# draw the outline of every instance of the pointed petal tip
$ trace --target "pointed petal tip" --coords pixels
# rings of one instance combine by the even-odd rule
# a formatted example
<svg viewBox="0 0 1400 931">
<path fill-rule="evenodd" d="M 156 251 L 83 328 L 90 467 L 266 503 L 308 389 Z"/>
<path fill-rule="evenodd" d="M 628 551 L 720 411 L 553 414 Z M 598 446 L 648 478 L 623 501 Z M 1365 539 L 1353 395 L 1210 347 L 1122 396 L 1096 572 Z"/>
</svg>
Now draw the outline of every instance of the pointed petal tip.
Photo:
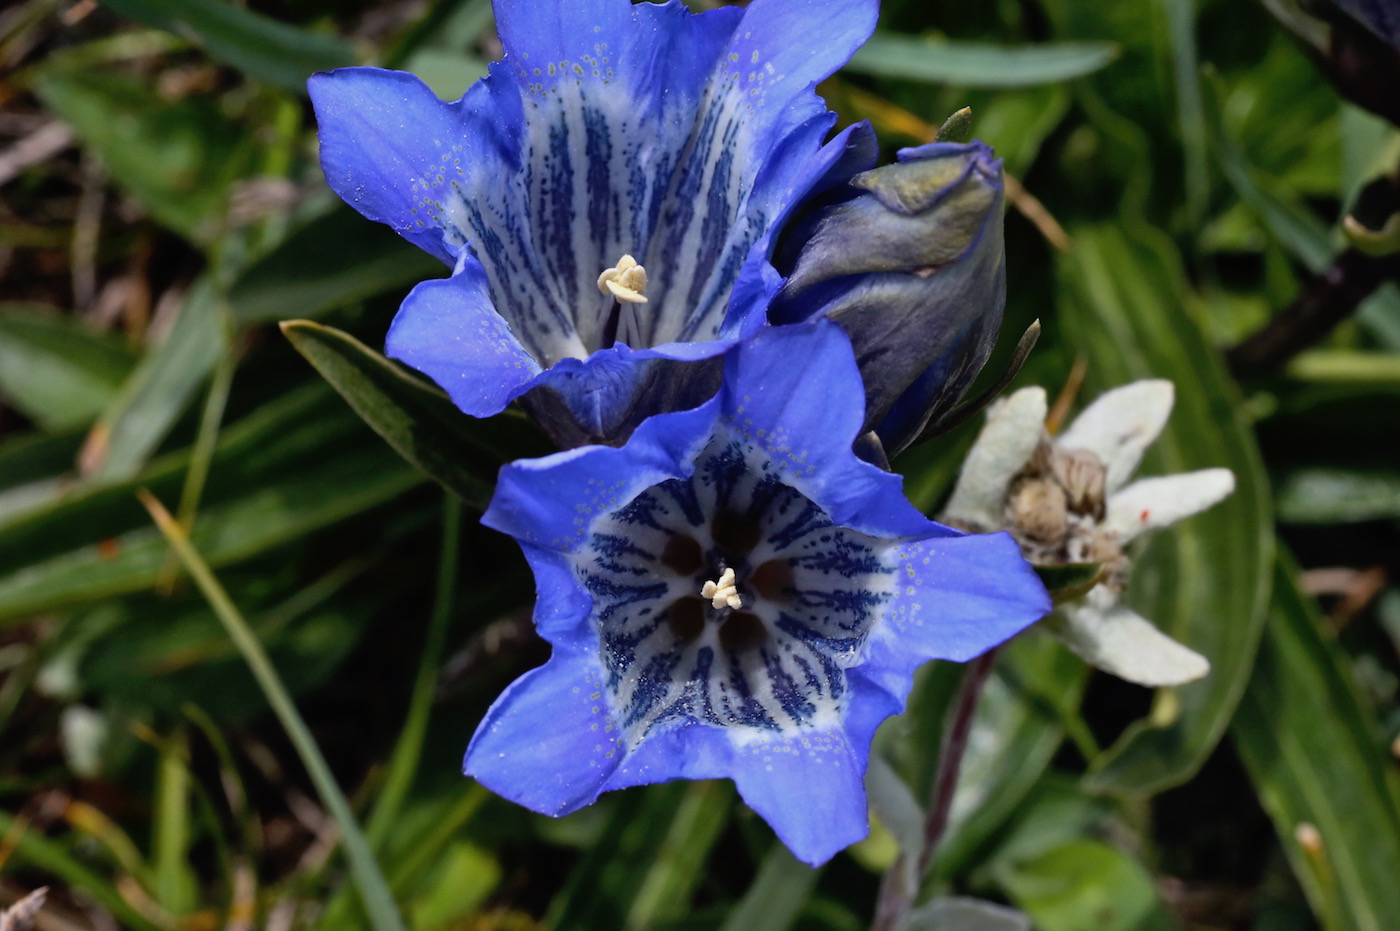
<svg viewBox="0 0 1400 931">
<path fill-rule="evenodd" d="M 1113 388 L 1099 396 L 1082 411 L 1056 440 L 1056 446 L 1063 449 L 1079 449 L 1094 453 L 1108 467 L 1107 487 L 1111 493 L 1122 487 L 1139 464 L 1146 449 L 1160 436 L 1166 425 L 1174 404 L 1174 384 L 1167 379 L 1146 379 Z"/>
<path fill-rule="evenodd" d="M 1171 687 L 1183 685 L 1202 678 L 1210 672 L 1210 663 L 1205 657 L 1163 633 L 1148 620 L 1125 606 L 1096 597 L 1097 589 L 1082 602 L 1064 606 L 1046 626 L 1065 646 L 1095 667 L 1127 681 L 1147 687 Z"/>
<path fill-rule="evenodd" d="M 1125 544 L 1145 532 L 1170 525 L 1208 509 L 1221 501 L 1233 492 L 1236 483 L 1234 473 L 1228 468 L 1217 467 L 1193 472 L 1140 479 L 1112 494 L 1108 501 L 1103 527 L 1117 535 L 1120 542 Z"/>
</svg>

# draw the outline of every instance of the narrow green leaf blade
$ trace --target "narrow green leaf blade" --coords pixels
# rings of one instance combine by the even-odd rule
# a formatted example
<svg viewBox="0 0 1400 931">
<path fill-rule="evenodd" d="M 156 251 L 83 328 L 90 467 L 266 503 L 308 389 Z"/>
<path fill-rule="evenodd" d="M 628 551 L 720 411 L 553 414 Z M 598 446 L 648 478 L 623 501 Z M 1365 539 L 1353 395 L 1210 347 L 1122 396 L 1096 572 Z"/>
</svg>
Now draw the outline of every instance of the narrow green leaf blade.
<svg viewBox="0 0 1400 931">
<path fill-rule="evenodd" d="M 192 533 L 205 558 L 217 566 L 254 556 L 374 507 L 421 483 L 422 477 L 391 451 L 372 441 L 361 422 L 324 386 L 316 382 L 268 403 L 221 431 L 200 515 Z M 150 587 L 158 576 L 167 552 L 134 500 L 134 491 L 141 486 L 172 499 L 178 493 L 190 458 L 187 450 L 161 456 L 130 481 L 110 484 L 87 483 L 0 516 L 0 621 L 32 613 L 104 599 Z"/>
<path fill-rule="evenodd" d="M 147 492 L 142 492 L 142 504 L 149 510 L 162 535 L 173 548 L 244 657 L 297 752 L 325 808 L 339 830 L 341 842 L 353 880 L 361 896 L 373 931 L 404 931 L 405 925 L 379 864 L 325 758 L 260 641 L 201 555 L 165 508 Z"/>
<path fill-rule="evenodd" d="M 1315 606 L 1299 591 L 1290 567 L 1281 558 L 1275 574 L 1274 601 L 1255 668 L 1230 733 L 1312 904 L 1333 931 L 1388 931 L 1400 910 L 1400 787 L 1393 764 L 1386 759 L 1379 727 L 1365 707 L 1340 649 L 1326 637 Z M 1298 828 L 1311 824 L 1321 837 L 1321 848 L 1311 857 L 1300 843 Z"/>
<path fill-rule="evenodd" d="M 99 156 L 107 171 L 165 226 L 196 242 L 207 242 L 220 232 L 231 184 L 248 166 L 253 146 L 246 133 L 220 109 L 216 101 L 203 96 L 173 101 L 163 100 L 152 83 L 140 81 L 115 71 L 72 65 L 53 58 L 39 72 L 34 88 L 43 103 L 68 124 L 90 152 Z"/>
<path fill-rule="evenodd" d="M 445 269 L 439 261 L 409 244 L 386 227 L 357 217 L 348 207 L 339 207 L 295 230 L 272 251 L 248 267 L 230 287 L 229 302 L 235 320 L 242 325 L 265 323 L 296 317 L 314 318 L 342 306 L 398 288 L 404 289 L 424 279 L 443 276 Z"/>
<path fill-rule="evenodd" d="M 296 348 L 386 442 L 413 465 L 476 509 L 483 509 L 491 496 L 495 475 L 502 462 L 546 452 L 536 432 L 514 417 L 499 417 L 489 421 L 476 421 L 456 409 L 444 394 L 409 375 L 381 355 L 344 332 L 307 321 L 287 321 L 281 328 Z"/>
<path fill-rule="evenodd" d="M 89 449 L 91 477 L 103 481 L 122 481 L 137 475 L 193 399 L 227 345 L 224 309 L 212 280 L 206 277 L 197 282 L 186 297 L 179 315 L 165 339 L 146 354 L 93 428 L 97 446 Z"/>
<path fill-rule="evenodd" d="M 204 46 L 212 57 L 235 67 L 260 80 L 304 94 L 306 80 L 311 73 L 355 64 L 357 57 L 354 46 L 338 36 L 311 32 L 270 18 L 247 8 L 218 0 L 103 0 L 104 4 L 118 13 L 140 23 L 194 39 Z"/>
<path fill-rule="evenodd" d="M 202 510 L 192 538 L 211 565 L 220 566 L 264 553 L 271 549 L 388 501 L 419 484 L 421 478 L 376 447 L 332 458 L 320 468 L 310 468 L 288 475 L 286 479 L 251 490 L 245 497 Z M 152 527 L 104 537 L 99 530 L 91 533 L 90 544 L 26 565 L 18 565 L 0 579 L 0 621 L 140 591 L 154 586 L 165 563 L 167 547 Z"/>
<path fill-rule="evenodd" d="M 877 33 L 855 55 L 846 67 L 853 72 L 969 87 L 1020 87 L 1061 82 L 1092 73 L 1106 66 L 1118 56 L 1118 46 L 1110 42 L 1068 42 L 1016 46 L 910 37 L 889 33 Z"/>
<path fill-rule="evenodd" d="M 721 931 L 747 931 L 760 928 L 770 931 L 785 931 L 795 923 L 802 909 L 814 890 L 821 871 L 807 866 L 799 861 L 780 843 L 775 843 L 764 860 L 753 883 L 721 926 Z"/>
<path fill-rule="evenodd" d="M 19 305 L 4 305 L 0 307 L 0 396 L 47 430 L 56 431 L 86 425 L 99 413 L 134 365 L 134 359 L 118 338 L 91 330 L 72 319 L 44 313 Z"/>
</svg>

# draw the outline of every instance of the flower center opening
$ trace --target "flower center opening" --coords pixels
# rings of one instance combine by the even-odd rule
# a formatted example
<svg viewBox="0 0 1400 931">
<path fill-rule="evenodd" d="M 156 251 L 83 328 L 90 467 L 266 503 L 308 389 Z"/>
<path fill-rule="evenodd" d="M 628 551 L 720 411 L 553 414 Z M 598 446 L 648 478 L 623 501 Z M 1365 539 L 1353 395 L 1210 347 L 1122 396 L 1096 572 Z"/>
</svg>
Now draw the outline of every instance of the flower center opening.
<svg viewBox="0 0 1400 931">
<path fill-rule="evenodd" d="M 688 533 L 674 533 L 661 552 L 662 574 L 676 578 L 675 588 L 685 591 L 665 609 L 667 622 L 679 646 L 693 645 L 713 631 L 710 641 L 729 654 L 754 649 L 768 640 L 768 627 L 762 617 L 745 607 L 775 608 L 783 602 L 794 578 L 791 567 L 782 559 L 770 559 L 752 569 L 752 551 L 760 542 L 761 531 L 755 522 L 733 511 L 722 511 L 709 523 L 707 546 Z"/>
<path fill-rule="evenodd" d="M 653 728 L 686 721 L 757 732 L 793 734 L 828 725 L 840 714 L 848 693 L 845 670 L 859 662 L 865 638 L 899 583 L 892 544 L 834 524 L 824 510 L 784 481 L 765 453 L 739 437 L 716 436 L 696 460 L 693 476 L 653 485 L 615 511 L 600 515 L 590 524 L 588 542 L 574 557 L 575 570 L 592 600 L 609 705 L 634 746 Z"/>
<path fill-rule="evenodd" d="M 1097 455 L 1087 450 L 1059 448 L 1044 439 L 1027 464 L 1008 486 L 1004 507 L 1007 528 L 1021 546 L 1026 558 L 1036 565 L 1056 565 L 1095 562 L 1110 566 L 1110 577 L 1114 576 L 1123 562 L 1122 546 L 1115 536 L 1102 528 L 1107 496 L 1107 466 Z"/>
</svg>

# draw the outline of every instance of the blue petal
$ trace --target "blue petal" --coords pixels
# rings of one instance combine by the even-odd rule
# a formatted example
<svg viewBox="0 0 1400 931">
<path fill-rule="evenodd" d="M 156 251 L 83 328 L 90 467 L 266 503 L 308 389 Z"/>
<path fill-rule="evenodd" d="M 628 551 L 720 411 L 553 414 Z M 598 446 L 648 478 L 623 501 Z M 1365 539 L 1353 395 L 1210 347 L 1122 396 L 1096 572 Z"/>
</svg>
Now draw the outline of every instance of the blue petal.
<svg viewBox="0 0 1400 931">
<path fill-rule="evenodd" d="M 717 358 L 704 365 L 688 364 L 708 360 L 727 351 L 733 340 L 718 340 L 703 343 L 665 344 L 654 349 L 634 350 L 622 343 L 593 353 L 586 359 L 563 359 L 536 377 L 523 401 L 528 411 L 563 449 L 591 443 L 621 444 L 636 425 L 654 414 L 695 408 L 713 396 L 719 385 L 722 364 Z"/>
<path fill-rule="evenodd" d="M 912 672 L 913 667 L 931 658 L 965 662 L 1011 637 L 1050 612 L 1053 606 L 1048 593 L 1012 538 L 1006 532 L 990 535 L 968 535 L 903 543 L 898 547 L 899 583 L 880 623 L 873 630 L 867 646 L 869 660 L 864 669 Z"/>
<path fill-rule="evenodd" d="M 634 254 L 649 271 L 648 306 L 626 309 L 618 337 L 632 346 L 709 339 L 718 335 L 734 284 L 751 251 L 768 252 L 767 238 L 783 214 L 826 167 L 803 163 L 817 155 L 832 118 L 810 86 L 840 66 L 874 26 L 875 3 L 816 0 L 755 3 L 746 10 L 724 9 L 691 16 L 680 4 L 636 4 L 607 0 L 548 5 L 511 0 L 498 7 L 498 20 L 508 56 L 489 82 L 510 77 L 518 86 L 525 118 L 521 185 L 488 185 L 470 193 L 494 201 L 488 215 L 519 229 L 521 242 L 535 251 L 536 281 L 516 281 L 509 301 L 542 304 L 573 316 L 583 347 L 597 349 L 613 302 L 595 288 L 596 275 L 624 253 Z M 821 33 L 820 53 L 793 45 L 788 33 Z M 482 255 L 494 283 L 499 262 Z M 540 359 L 552 365 L 560 355 Z"/>
<path fill-rule="evenodd" d="M 480 264 L 473 313 L 494 307 L 518 345 L 543 369 L 584 358 L 614 341 L 642 348 L 743 336 L 758 328 L 781 281 L 768 263 L 774 232 L 805 197 L 847 176 L 870 151 L 869 128 L 855 127 L 823 146 L 833 120 L 812 86 L 840 66 L 874 26 L 875 0 L 767 0 L 693 16 L 680 3 L 634 5 L 624 0 L 579 0 L 546 4 L 500 0 L 496 16 L 507 55 L 457 103 L 443 103 L 410 74 L 347 68 L 312 78 L 327 178 L 343 198 L 451 264 L 467 256 Z M 562 443 L 620 442 L 645 415 L 702 399 L 715 382 L 709 371 L 664 399 L 653 387 L 678 382 L 649 356 L 620 353 L 594 367 L 571 364 L 527 387 L 542 389 L 528 404 Z M 439 302 L 416 301 L 405 305 L 396 328 L 414 339 L 401 357 L 438 379 L 470 413 L 487 413 L 525 390 L 517 368 L 486 387 L 462 387 L 481 367 L 455 365 L 431 344 L 454 345 L 460 328 Z M 628 252 L 649 271 L 648 305 L 625 305 L 615 320 L 614 301 L 597 290 L 596 276 Z"/>
<path fill-rule="evenodd" d="M 516 680 L 490 708 L 468 747 L 463 771 L 497 794 L 533 810 L 553 816 L 565 815 L 594 801 L 624 754 L 619 731 L 607 710 L 596 655 L 555 652 L 549 662 Z"/>
<path fill-rule="evenodd" d="M 826 191 L 846 183 L 854 175 L 873 166 L 878 158 L 878 143 L 873 130 L 867 123 L 852 124 L 811 155 L 811 151 L 829 128 L 829 121 L 819 118 L 810 122 L 804 131 L 794 133 L 774 147 L 756 181 L 750 203 L 764 205 L 765 214 L 772 217 L 767 229 L 755 240 L 733 288 L 721 334 L 747 336 L 768 322 L 786 322 L 769 319 L 768 311 L 784 282 L 770 259 L 781 231 L 803 205 Z"/>
<path fill-rule="evenodd" d="M 863 386 L 847 337 L 838 326 L 822 319 L 812 323 L 766 329 L 744 343 L 726 358 L 721 406 L 722 416 L 743 434 L 754 438 L 779 461 L 800 455 L 803 471 L 815 471 L 847 458 L 863 419 Z"/>
<path fill-rule="evenodd" d="M 922 516 L 903 496 L 901 478 L 857 459 L 851 449 L 862 423 L 864 387 L 846 334 L 833 322 L 820 319 L 807 324 L 771 328 L 758 333 L 727 356 L 721 405 L 724 417 L 739 434 L 755 442 L 770 455 L 788 483 L 821 506 L 835 523 L 867 533 L 889 537 L 951 532 Z"/>
<path fill-rule="evenodd" d="M 422 282 L 408 295 L 393 322 L 386 341 L 387 354 L 430 376 L 464 412 L 479 417 L 495 415 L 526 389 L 540 368 L 493 307 L 480 263 L 466 255 L 452 278 Z"/>
<path fill-rule="evenodd" d="M 621 508 L 648 487 L 690 474 L 689 460 L 707 437 L 715 416 L 712 404 L 699 409 L 670 415 L 657 427 L 657 418 L 638 429 L 625 449 L 595 446 L 576 449 L 533 460 L 519 460 L 502 468 L 494 496 L 481 523 L 544 549 L 567 553 L 583 544 L 593 517 Z"/>
<path fill-rule="evenodd" d="M 448 242 L 439 208 L 440 193 L 447 185 L 447 179 L 461 174 L 460 162 L 465 151 L 481 161 L 499 130 L 466 138 L 462 105 L 444 104 L 416 75 L 373 68 L 356 67 L 315 74 L 307 82 L 318 124 L 321 162 L 327 182 L 343 200 L 370 219 L 388 224 L 404 237 L 450 265 L 455 265 L 461 242 Z M 498 154 L 487 161 L 499 162 Z"/>
<path fill-rule="evenodd" d="M 812 88 L 840 67 L 873 30 L 878 7 L 874 0 L 756 0 L 747 7 L 708 84 L 686 156 L 676 170 L 669 199 L 671 209 L 660 218 L 658 263 L 680 258 L 670 293 L 684 296 L 657 306 L 648 342 L 712 339 L 722 331 L 729 296 L 742 269 L 751 269 L 754 258 L 771 252 L 771 236 L 787 210 L 822 176 L 826 166 L 809 166 L 834 120 Z M 749 314 L 730 309 L 730 328 Z M 844 151 L 844 137 L 833 145 L 830 158 Z"/>
<path fill-rule="evenodd" d="M 639 785 L 647 785 L 682 779 L 726 778 L 731 775 L 735 751 L 728 734 L 721 729 L 697 724 L 678 723 L 668 728 L 653 731 L 641 745 L 630 752 L 610 777 L 605 787 L 608 791 Z"/>
<path fill-rule="evenodd" d="M 520 545 L 534 576 L 536 593 L 533 621 L 539 635 L 557 649 L 582 652 L 597 652 L 598 638 L 590 618 L 593 608 L 593 597 L 580 583 L 571 563 L 557 551 L 522 541 Z"/>
<path fill-rule="evenodd" d="M 859 745 L 840 730 L 814 733 L 782 740 L 750 743 L 735 748 L 732 777 L 744 801 L 768 822 L 772 829 L 797 858 L 813 866 L 822 864 L 842 849 L 864 838 L 869 832 L 864 776 L 868 755 L 868 737 Z"/>
</svg>

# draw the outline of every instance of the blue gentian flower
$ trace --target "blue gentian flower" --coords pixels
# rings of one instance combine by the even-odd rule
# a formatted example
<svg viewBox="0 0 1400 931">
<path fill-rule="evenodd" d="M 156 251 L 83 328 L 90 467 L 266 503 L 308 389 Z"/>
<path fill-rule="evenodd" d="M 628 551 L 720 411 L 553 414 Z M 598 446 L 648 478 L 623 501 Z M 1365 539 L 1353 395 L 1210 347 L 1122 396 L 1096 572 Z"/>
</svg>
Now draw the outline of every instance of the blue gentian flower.
<svg viewBox="0 0 1400 931">
<path fill-rule="evenodd" d="M 314 76 L 308 84 L 319 125 L 322 163 L 330 187 L 365 216 L 383 222 L 454 269 L 450 278 L 420 283 L 406 299 L 389 333 L 387 353 L 432 377 L 469 415 L 489 417 L 519 397 L 561 445 L 620 441 L 649 413 L 693 406 L 714 392 L 720 363 L 680 365 L 714 358 L 734 340 L 761 327 L 781 279 L 768 262 L 774 233 L 802 198 L 848 177 L 871 160 L 874 139 L 863 124 L 824 142 L 835 121 L 813 87 L 843 64 L 874 28 L 878 0 L 768 0 L 691 15 L 680 2 L 631 4 L 630 0 L 495 0 L 496 23 L 506 55 L 456 103 L 442 102 L 413 74 L 352 67 Z"/>
<path fill-rule="evenodd" d="M 967 536 L 926 519 L 902 495 L 901 478 L 856 458 L 851 447 L 862 424 L 862 384 L 848 338 L 837 324 L 824 321 L 765 329 L 726 354 L 720 393 L 697 409 L 650 417 L 622 447 L 590 446 L 505 466 L 483 522 L 517 538 L 537 578 L 535 625 L 554 651 L 547 663 L 513 683 L 488 712 L 465 755 L 465 771 L 489 788 L 533 810 L 558 816 L 592 803 L 602 791 L 681 778 L 733 778 L 741 794 L 801 860 L 817 865 L 868 832 L 864 777 L 873 732 L 885 718 L 902 710 L 916 666 L 932 658 L 967 661 L 1048 613 L 1049 596 L 1008 535 Z"/>
</svg>

